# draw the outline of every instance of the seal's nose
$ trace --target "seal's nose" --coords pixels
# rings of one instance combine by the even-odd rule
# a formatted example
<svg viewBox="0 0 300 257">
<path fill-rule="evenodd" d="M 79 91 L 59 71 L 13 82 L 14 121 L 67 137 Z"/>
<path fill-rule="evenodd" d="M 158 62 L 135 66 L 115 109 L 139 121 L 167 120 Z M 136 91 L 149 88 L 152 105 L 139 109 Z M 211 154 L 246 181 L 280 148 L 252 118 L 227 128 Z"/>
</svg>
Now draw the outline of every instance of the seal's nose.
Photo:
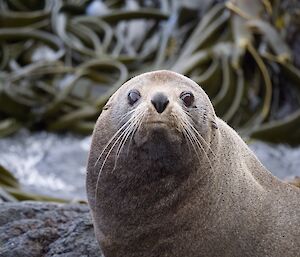
<svg viewBox="0 0 300 257">
<path fill-rule="evenodd" d="M 158 113 L 162 113 L 166 108 L 169 102 L 168 98 L 162 93 L 156 93 L 151 100 L 151 102 L 154 106 Z"/>
</svg>

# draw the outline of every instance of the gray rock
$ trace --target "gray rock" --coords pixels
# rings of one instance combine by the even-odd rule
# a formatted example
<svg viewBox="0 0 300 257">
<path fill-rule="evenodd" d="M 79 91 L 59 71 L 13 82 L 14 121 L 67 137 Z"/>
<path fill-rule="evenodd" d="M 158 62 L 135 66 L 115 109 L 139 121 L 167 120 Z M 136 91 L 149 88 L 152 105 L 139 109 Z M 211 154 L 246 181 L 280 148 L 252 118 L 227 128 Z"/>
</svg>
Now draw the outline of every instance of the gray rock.
<svg viewBox="0 0 300 257">
<path fill-rule="evenodd" d="M 60 257 L 101 257 L 102 255 L 94 235 L 93 227 L 88 207 L 87 205 L 72 204 L 56 204 L 29 202 L 24 202 L 20 203 L 0 203 L 0 257 L 47 257 L 51 256 Z"/>
</svg>

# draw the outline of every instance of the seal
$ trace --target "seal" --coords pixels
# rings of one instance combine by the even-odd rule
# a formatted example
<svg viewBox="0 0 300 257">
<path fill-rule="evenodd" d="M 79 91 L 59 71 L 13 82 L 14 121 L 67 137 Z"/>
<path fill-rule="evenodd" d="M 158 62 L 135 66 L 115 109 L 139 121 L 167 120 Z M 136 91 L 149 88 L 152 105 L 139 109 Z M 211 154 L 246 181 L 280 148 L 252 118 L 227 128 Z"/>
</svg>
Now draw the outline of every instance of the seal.
<svg viewBox="0 0 300 257">
<path fill-rule="evenodd" d="M 201 87 L 186 77 L 170 71 L 154 71 L 137 76 L 127 82 L 111 97 L 97 121 L 93 135 L 87 170 L 87 193 L 97 239 L 106 257 L 169 257 L 199 257 L 226 256 L 230 257 L 253 256 L 291 257 L 300 256 L 300 189 L 276 179 L 260 162 L 236 132 L 216 115 L 208 97 Z"/>
</svg>

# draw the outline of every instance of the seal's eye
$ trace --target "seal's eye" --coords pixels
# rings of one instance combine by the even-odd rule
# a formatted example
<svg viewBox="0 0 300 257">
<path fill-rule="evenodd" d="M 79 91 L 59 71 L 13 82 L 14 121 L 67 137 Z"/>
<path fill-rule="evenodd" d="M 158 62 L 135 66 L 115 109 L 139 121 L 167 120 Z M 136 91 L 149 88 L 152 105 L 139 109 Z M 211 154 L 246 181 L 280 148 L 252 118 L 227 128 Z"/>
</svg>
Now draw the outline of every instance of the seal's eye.
<svg viewBox="0 0 300 257">
<path fill-rule="evenodd" d="M 134 105 L 140 98 L 141 96 L 139 91 L 135 89 L 131 90 L 130 90 L 128 94 L 128 101 L 130 105 Z"/>
<path fill-rule="evenodd" d="M 184 103 L 186 107 L 190 107 L 194 101 L 194 95 L 190 92 L 182 92 L 180 96 L 181 99 Z"/>
</svg>

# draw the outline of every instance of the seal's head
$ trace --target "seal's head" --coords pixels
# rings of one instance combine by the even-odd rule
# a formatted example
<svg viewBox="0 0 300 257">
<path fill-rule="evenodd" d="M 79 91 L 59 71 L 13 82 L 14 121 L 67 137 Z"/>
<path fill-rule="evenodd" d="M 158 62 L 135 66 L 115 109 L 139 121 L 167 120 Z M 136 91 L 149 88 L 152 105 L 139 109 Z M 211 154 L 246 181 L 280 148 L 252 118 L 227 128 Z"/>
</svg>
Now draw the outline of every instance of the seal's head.
<svg viewBox="0 0 300 257">
<path fill-rule="evenodd" d="M 168 220 L 172 221 L 173 215 L 179 204 L 194 189 L 206 184 L 212 170 L 212 146 L 218 138 L 217 120 L 211 103 L 205 92 L 194 82 L 186 77 L 171 71 L 157 71 L 142 74 L 130 80 L 120 87 L 110 99 L 104 108 L 98 120 L 94 130 L 88 165 L 87 184 L 87 193 L 94 220 L 96 235 L 107 256 L 132 256 L 127 254 L 135 249 L 128 250 L 128 246 L 140 249 L 139 240 L 129 241 L 134 237 L 141 237 L 143 242 L 147 244 L 145 235 L 150 233 L 143 231 L 137 232 L 139 224 L 156 224 L 156 220 L 168 229 Z M 160 214 L 163 209 L 166 215 L 162 218 Z M 118 254 L 113 253 L 118 248 Z"/>
<path fill-rule="evenodd" d="M 114 136 L 124 145 L 129 144 L 133 147 L 139 148 L 148 149 L 150 153 L 149 157 L 159 154 L 165 155 L 165 153 L 173 150 L 179 152 L 179 147 L 186 147 L 190 149 L 206 148 L 211 139 L 212 133 L 216 126 L 214 110 L 209 99 L 204 91 L 194 82 L 186 77 L 171 71 L 156 71 L 143 74 L 130 80 L 121 87 L 111 98 L 104 108 L 105 115 L 100 116 L 98 123 L 102 122 L 102 116 L 106 121 L 108 114 L 113 125 Z"/>
</svg>

